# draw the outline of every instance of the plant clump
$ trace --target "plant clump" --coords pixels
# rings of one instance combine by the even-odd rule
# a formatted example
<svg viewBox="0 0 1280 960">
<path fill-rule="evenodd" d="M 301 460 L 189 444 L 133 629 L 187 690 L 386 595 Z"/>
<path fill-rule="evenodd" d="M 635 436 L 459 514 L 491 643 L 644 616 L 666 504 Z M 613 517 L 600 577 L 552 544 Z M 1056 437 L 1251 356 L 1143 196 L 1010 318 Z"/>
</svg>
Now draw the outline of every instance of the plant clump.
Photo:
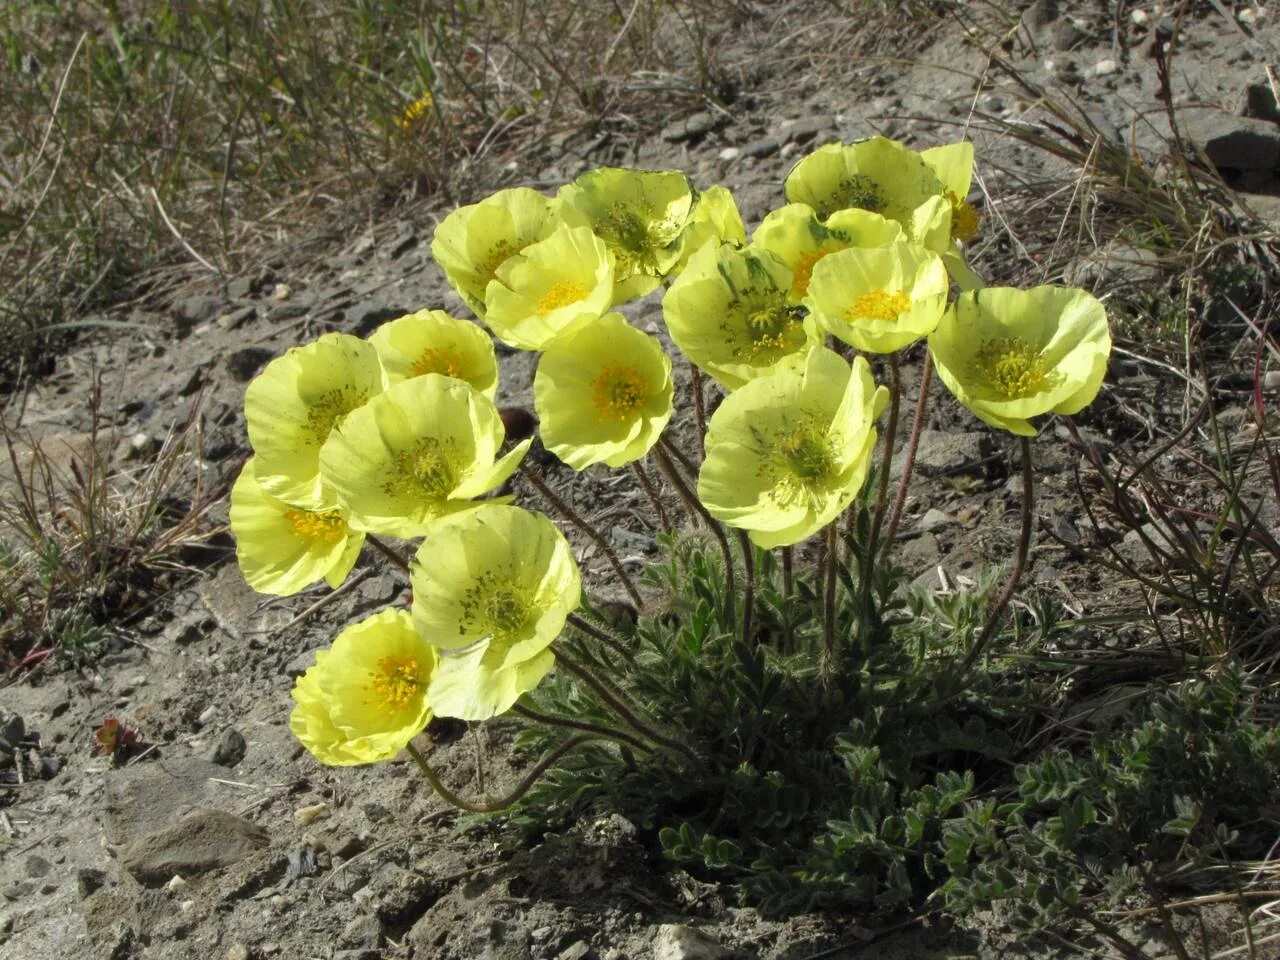
<svg viewBox="0 0 1280 960">
<path fill-rule="evenodd" d="M 1032 544 L 1039 418 L 1083 412 L 1101 391 L 1112 345 L 1106 308 L 1084 289 L 986 287 L 963 257 L 982 221 L 967 200 L 974 153 L 965 142 L 917 152 L 889 139 L 825 145 L 800 161 L 785 182 L 785 203 L 748 237 L 727 189 L 696 189 L 682 172 L 606 168 L 585 174 L 552 198 L 517 188 L 446 216 L 432 245 L 448 279 L 476 313 L 476 324 L 428 312 L 393 321 L 365 341 L 333 335 L 284 355 L 247 388 L 252 458 L 231 520 L 246 578 L 260 589 L 322 578 L 336 586 L 363 540 L 402 568 L 412 586 L 411 609 L 391 608 L 345 630 L 295 687 L 292 729 L 322 764 L 376 763 L 406 749 L 433 790 L 464 810 L 509 813 L 509 842 L 535 838 L 590 812 L 622 812 L 675 864 L 733 886 L 742 900 L 776 913 L 824 904 L 881 916 L 934 903 L 961 912 L 1008 900 L 1029 927 L 1087 919 L 1086 903 L 1191 882 L 1228 857 L 1261 856 L 1277 817 L 1263 802 L 1280 782 L 1280 751 L 1247 675 L 1233 662 L 1133 699 L 1129 717 L 1102 716 L 1068 745 L 1047 737 L 1077 700 L 1071 660 L 1055 655 L 1089 632 L 1040 602 L 1033 618 L 1008 617 Z M 1016 436 L 1023 485 L 1020 535 L 999 593 L 992 570 L 977 591 L 936 594 L 911 588 L 895 560 L 894 543 L 935 370 L 958 402 L 990 425 Z M 571 470 L 628 467 L 651 499 L 663 554 L 636 582 L 606 536 L 561 498 L 502 426 L 531 418 L 495 409 L 482 325 L 505 344 L 539 353 L 533 389 L 541 442 Z M 510 795 L 468 800 L 451 790 L 413 739 L 432 716 L 520 722 L 520 745 L 542 756 Z M 637 609 L 621 622 L 606 617 L 599 584 L 584 582 L 567 540 L 550 517 L 517 504 L 506 482 L 517 470 L 559 519 L 594 540 Z M 677 443 L 671 357 L 620 308 L 660 288 L 666 332 L 690 368 L 695 443 Z M 889 483 L 902 399 L 900 359 L 923 343 L 923 379 L 895 497 Z M 701 530 L 678 532 L 667 513 L 674 499 Z M 380 537 L 424 540 L 410 561 Z M 724 394 L 708 423 L 705 373 Z M 1250 795 L 1222 788 L 1232 777 L 1252 785 Z M 646 467 L 662 475 L 667 504 Z"/>
</svg>

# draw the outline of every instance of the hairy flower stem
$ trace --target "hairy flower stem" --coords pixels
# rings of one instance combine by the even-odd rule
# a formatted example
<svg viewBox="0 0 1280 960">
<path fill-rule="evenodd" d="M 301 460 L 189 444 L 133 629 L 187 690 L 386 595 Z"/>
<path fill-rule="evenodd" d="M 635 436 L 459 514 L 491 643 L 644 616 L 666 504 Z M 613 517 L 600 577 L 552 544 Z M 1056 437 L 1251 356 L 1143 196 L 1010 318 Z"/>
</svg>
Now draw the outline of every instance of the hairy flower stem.
<svg viewBox="0 0 1280 960">
<path fill-rule="evenodd" d="M 668 453 L 684 472 L 685 477 L 692 481 L 696 478 L 698 471 L 689 458 L 683 454 L 675 444 L 663 439 Z"/>
<path fill-rule="evenodd" d="M 634 663 L 635 659 L 634 655 L 622 645 L 617 638 L 586 620 L 577 614 L 569 614 L 569 621 L 574 627 L 609 647 L 629 662 Z"/>
<path fill-rule="evenodd" d="M 755 569 L 753 547 L 746 532 L 739 530 L 737 534 L 744 563 L 744 577 L 745 581 L 743 599 L 742 639 L 744 644 L 748 646 L 752 646 L 752 621 L 754 602 L 755 578 Z"/>
<path fill-rule="evenodd" d="M 732 553 L 724 529 L 709 513 L 679 473 L 669 455 L 670 445 L 663 437 L 653 449 L 654 458 L 663 474 L 677 491 L 688 508 L 702 519 L 714 536 L 721 551 L 725 569 L 725 615 L 729 623 L 736 622 L 735 607 L 736 583 Z"/>
<path fill-rule="evenodd" d="M 654 748 L 633 735 L 599 724 L 541 712 L 517 703 L 510 709 L 515 713 L 537 723 L 561 728 L 577 730 L 594 734 L 624 743 L 639 750 L 650 752 Z"/>
<path fill-rule="evenodd" d="M 507 809 L 520 800 L 532 787 L 546 770 L 567 752 L 586 742 L 606 738 L 597 734 L 581 734 L 566 741 L 544 756 L 517 785 L 511 793 L 499 800 L 487 802 L 469 801 L 457 795 L 444 786 L 438 775 L 415 746 L 411 743 L 405 747 L 434 791 L 450 805 L 473 813 L 491 813 Z"/>
<path fill-rule="evenodd" d="M 835 602 L 837 577 L 838 547 L 837 524 L 833 522 L 826 527 L 826 546 L 823 612 L 823 649 L 820 661 L 820 673 L 827 676 L 834 667 L 834 653 L 836 606 Z"/>
<path fill-rule="evenodd" d="M 623 567 L 616 553 L 603 535 L 579 515 L 546 484 L 526 461 L 522 461 L 519 468 L 522 474 L 538 491 L 543 498 L 567 520 L 592 539 L 600 549 L 618 576 L 621 584 L 637 607 L 643 604 L 641 596 Z"/>
<path fill-rule="evenodd" d="M 861 595 L 860 614 L 861 619 L 860 640 L 865 646 L 871 642 L 872 626 L 879 618 L 874 614 L 872 597 L 880 531 L 884 520 L 888 497 L 888 487 L 894 446 L 898 423 L 901 379 L 897 354 L 892 352 L 889 356 L 890 382 L 890 397 L 888 419 L 885 431 L 875 508 L 865 548 L 865 558 L 861 565 L 860 590 Z M 849 510 L 849 529 L 852 534 L 855 511 Z"/>
<path fill-rule="evenodd" d="M 663 532 L 668 533 L 672 532 L 672 526 L 659 497 L 658 493 L 647 473 L 638 461 L 632 461 L 631 467 L 654 508 L 658 520 Z"/>
<path fill-rule="evenodd" d="M 904 453 L 903 467 L 884 539 L 884 550 L 886 554 L 891 550 L 904 506 L 910 479 L 912 474 L 928 406 L 928 395 L 931 384 L 933 368 L 931 354 L 926 351 L 920 375 L 919 390 L 911 432 Z"/>
<path fill-rule="evenodd" d="M 365 538 L 367 543 L 373 547 L 394 565 L 406 573 L 410 572 L 410 563 L 397 553 L 381 540 L 370 533 L 366 533 Z"/>
<path fill-rule="evenodd" d="M 565 654 L 563 647 L 557 646 L 554 652 L 558 662 L 593 689 L 600 698 L 626 723 L 639 733 L 657 744 L 682 753 L 696 764 L 700 762 L 694 752 L 686 745 L 665 737 L 639 718 L 636 714 L 625 702 L 620 692 L 612 689 L 588 668 Z"/>
<path fill-rule="evenodd" d="M 691 377 L 691 387 L 693 396 L 696 422 L 698 427 L 698 444 L 700 453 L 706 453 L 703 446 L 707 430 L 704 393 L 702 377 L 700 369 L 690 361 L 689 366 Z"/>
<path fill-rule="evenodd" d="M 780 549 L 781 557 L 782 587 L 784 597 L 789 599 L 793 594 L 793 547 L 783 545 Z"/>
<path fill-rule="evenodd" d="M 995 631 L 1007 606 L 1011 600 L 1023 574 L 1030 545 L 1033 520 L 1033 476 L 1030 437 L 1020 437 L 1023 489 L 1021 529 L 1013 566 L 1009 578 L 993 606 L 982 631 L 962 664 L 960 673 L 964 674 L 976 660 Z"/>
</svg>

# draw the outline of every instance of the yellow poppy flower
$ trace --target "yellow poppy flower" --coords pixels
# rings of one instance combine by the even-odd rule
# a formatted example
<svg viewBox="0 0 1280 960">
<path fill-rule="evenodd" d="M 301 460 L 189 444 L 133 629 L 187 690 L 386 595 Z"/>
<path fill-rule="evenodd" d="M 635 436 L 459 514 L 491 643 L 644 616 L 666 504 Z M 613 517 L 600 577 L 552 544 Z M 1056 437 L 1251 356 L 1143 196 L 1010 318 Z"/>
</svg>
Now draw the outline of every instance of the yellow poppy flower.
<svg viewBox="0 0 1280 960">
<path fill-rule="evenodd" d="M 746 244 L 746 234 L 742 218 L 732 194 L 726 187 L 716 185 L 701 192 L 685 230 L 680 239 L 680 250 L 678 259 L 668 272 L 669 277 L 681 273 L 691 257 L 708 242 L 725 243 L 741 246 Z"/>
<path fill-rule="evenodd" d="M 1101 387 L 1112 346 L 1105 309 L 1098 300 L 1082 289 L 1041 286 L 1027 290 L 993 287 L 962 294 L 929 338 L 929 346 L 939 377 L 963 405 L 988 424 L 1022 436 L 1035 436 L 1037 432 L 1029 418 L 1047 413 L 1074 414 L 1092 401 Z"/>
<path fill-rule="evenodd" d="M 449 282 L 472 310 L 483 319 L 485 314 L 485 291 L 500 265 L 529 245 L 546 238 L 559 223 L 550 199 L 532 189 L 518 187 L 501 190 L 478 203 L 459 207 L 443 219 L 435 230 L 431 247 L 433 257 L 443 270 Z"/>
<path fill-rule="evenodd" d="M 498 368 L 492 339 L 473 322 L 453 317 L 441 310 L 422 310 L 382 324 L 367 338 L 377 351 L 383 370 L 386 387 L 429 372 L 464 380 L 491 399 L 495 398 L 498 382 Z"/>
<path fill-rule="evenodd" d="M 491 506 L 442 521 L 419 551 L 412 564 L 413 622 L 420 634 L 442 649 L 442 661 L 427 693 L 437 714 L 477 721 L 505 712 L 521 695 L 536 686 L 555 663 L 549 647 L 580 602 L 580 575 L 567 540 L 545 516 L 511 506 Z"/>
<path fill-rule="evenodd" d="M 561 226 L 545 239 L 529 246 L 503 263 L 487 287 L 485 321 L 496 336 L 510 346 L 528 350 L 542 350 L 556 337 L 580 325 L 596 319 L 609 309 L 613 295 L 614 263 L 612 255 L 602 240 L 585 227 Z"/>
<path fill-rule="evenodd" d="M 820 327 L 860 350 L 875 353 L 891 353 L 932 332 L 945 312 L 950 282 L 940 257 L 914 244 L 900 242 L 872 249 L 851 248 L 825 256 L 815 267 L 806 302 Z"/>
<path fill-rule="evenodd" d="M 335 425 L 381 390 L 382 373 L 375 348 L 365 340 L 344 334 L 326 334 L 309 345 L 293 348 L 273 361 L 246 387 L 245 408 L 248 435 L 255 454 L 255 478 L 266 492 L 293 505 L 312 510 L 327 510 L 336 505 L 322 484 L 319 472 L 319 452 Z"/>
<path fill-rule="evenodd" d="M 752 236 L 752 246 L 771 251 L 792 270 L 793 279 L 789 294 L 791 303 L 799 305 L 805 298 L 815 265 L 828 254 L 852 247 L 875 247 L 894 242 L 904 236 L 900 225 L 877 214 L 858 209 L 841 210 L 832 214 L 825 223 L 818 218 L 816 212 L 806 204 L 791 203 L 768 213 Z"/>
<path fill-rule="evenodd" d="M 321 469 L 354 528 L 406 538 L 425 536 L 440 517 L 481 506 L 475 499 L 501 485 L 514 472 L 532 441 L 530 437 L 498 459 L 506 432 L 493 402 L 463 381 L 428 373 L 393 386 L 347 417 L 326 443 L 320 454 Z"/>
<path fill-rule="evenodd" d="M 553 342 L 540 358 L 534 382 L 534 396 L 543 445 L 576 471 L 601 462 L 616 468 L 643 457 L 659 437 L 673 413 L 673 387 L 670 361 L 656 339 L 630 326 L 621 314 L 612 313 Z"/>
<path fill-rule="evenodd" d="M 328 649 L 317 650 L 316 663 L 297 680 L 291 694 L 295 704 L 290 719 L 290 729 L 308 751 L 321 763 L 329 765 L 367 764 L 392 758 L 426 727 L 433 715 L 426 691 L 439 663 L 438 651 L 419 636 L 408 613 L 389 608 L 343 630 Z"/>
<path fill-rule="evenodd" d="M 673 342 L 694 363 L 731 391 L 767 371 L 786 357 L 804 350 L 817 339 L 816 328 L 805 320 L 803 312 L 788 301 L 793 281 L 792 271 L 772 253 L 760 248 L 737 249 L 730 245 L 708 244 L 696 253 L 663 298 L 663 314 Z"/>
<path fill-rule="evenodd" d="M 887 390 L 875 386 L 868 361 L 859 355 L 851 366 L 832 351 L 814 345 L 803 358 L 790 359 L 768 375 L 756 378 L 727 397 L 711 418 L 706 437 L 706 457 L 698 478 L 698 497 L 712 515 L 731 526 L 747 530 L 753 543 L 765 549 L 794 544 L 817 532 L 840 515 L 865 482 L 876 439 L 874 423 L 887 402 Z"/>
<path fill-rule="evenodd" d="M 905 230 L 912 231 L 914 212 L 927 201 L 943 194 L 943 187 L 937 176 L 919 155 L 901 143 L 878 136 L 848 144 L 834 143 L 824 145 L 800 160 L 787 176 L 784 186 L 787 201 L 806 203 L 824 220 L 839 210 L 857 208 L 877 213 L 900 224 Z M 919 239 L 912 233 L 909 239 Z"/>
<path fill-rule="evenodd" d="M 281 596 L 291 595 L 323 578 L 333 589 L 340 585 L 356 562 L 365 537 L 347 525 L 345 510 L 310 511 L 294 507 L 267 494 L 254 477 L 254 459 L 249 459 L 231 489 L 230 526 L 236 541 L 237 561 L 247 583 L 258 592 Z"/>
<path fill-rule="evenodd" d="M 587 172 L 559 190 L 559 213 L 567 222 L 588 227 L 605 242 L 615 259 L 615 289 L 612 303 L 617 305 L 651 292 L 673 268 L 680 256 L 680 239 L 695 209 L 697 197 L 684 173 L 677 171 L 652 171 L 627 168 L 603 167 Z"/>
</svg>

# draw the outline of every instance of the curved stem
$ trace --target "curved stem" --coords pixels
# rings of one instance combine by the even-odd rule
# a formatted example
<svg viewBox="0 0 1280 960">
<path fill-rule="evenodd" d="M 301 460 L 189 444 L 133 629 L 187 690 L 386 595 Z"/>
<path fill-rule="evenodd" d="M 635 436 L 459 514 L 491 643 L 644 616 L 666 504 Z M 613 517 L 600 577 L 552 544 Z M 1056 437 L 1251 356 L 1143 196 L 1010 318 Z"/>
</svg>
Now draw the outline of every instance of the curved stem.
<svg viewBox="0 0 1280 960">
<path fill-rule="evenodd" d="M 618 576 L 622 585 L 637 607 L 644 605 L 641 596 L 623 567 L 616 553 L 602 534 L 580 516 L 543 481 L 526 461 L 522 461 L 519 468 L 522 474 L 538 491 L 543 498 L 566 519 L 590 538 L 600 549 Z"/>
<path fill-rule="evenodd" d="M 385 543 L 377 537 L 370 533 L 366 533 L 365 540 L 394 565 L 406 573 L 410 573 L 410 563 L 393 550 Z"/>
<path fill-rule="evenodd" d="M 725 566 L 725 600 L 726 620 L 731 623 L 736 621 L 735 610 L 735 599 L 736 583 L 732 553 L 723 528 L 709 513 L 679 474 L 668 454 L 670 446 L 663 438 L 653 449 L 655 460 L 666 478 L 675 488 L 688 508 L 702 518 L 714 536 L 719 546 Z"/>
<path fill-rule="evenodd" d="M 688 481 L 696 481 L 698 471 L 691 460 L 671 441 L 664 436 L 661 441 L 665 449 L 675 462 L 679 465 Z"/>
<path fill-rule="evenodd" d="M 612 690 L 586 667 L 565 654 L 562 647 L 556 647 L 554 652 L 558 662 L 582 680 L 632 728 L 655 743 L 684 754 L 696 763 L 699 763 L 697 756 L 688 746 L 665 737 L 637 717 L 630 707 L 625 703 L 619 693 Z"/>
<path fill-rule="evenodd" d="M 577 629 L 597 640 L 605 644 L 629 662 L 634 663 L 635 657 L 633 653 L 622 646 L 619 640 L 575 613 L 571 613 L 568 617 L 568 622 Z"/>
<path fill-rule="evenodd" d="M 927 411 L 929 389 L 931 385 L 933 368 L 931 354 L 926 350 L 924 361 L 921 369 L 919 391 L 911 431 L 904 454 L 903 466 L 886 533 L 884 549 L 886 553 L 891 549 L 902 514 Z"/>
<path fill-rule="evenodd" d="M 411 743 L 405 746 L 432 788 L 448 803 L 455 807 L 476 813 L 491 813 L 507 809 L 521 799 L 548 768 L 567 752 L 586 742 L 605 738 L 592 734 L 583 734 L 569 739 L 544 756 L 517 785 L 511 793 L 499 800 L 487 802 L 469 801 L 452 792 L 444 785 L 435 771 L 427 762 L 420 751 Z"/>
<path fill-rule="evenodd" d="M 755 570 L 753 546 L 746 532 L 739 530 L 737 533 L 744 560 L 744 574 L 745 582 L 743 598 L 742 639 L 747 646 L 752 646 L 752 622 L 754 602 Z"/>
<path fill-rule="evenodd" d="M 696 420 L 699 432 L 698 442 L 699 450 L 704 452 L 703 446 L 707 429 L 703 383 L 700 369 L 690 360 L 689 365 L 691 377 L 691 387 L 693 396 Z"/>
<path fill-rule="evenodd" d="M 663 532 L 668 533 L 672 532 L 672 526 L 659 497 L 658 493 L 651 480 L 639 461 L 632 461 L 631 467 L 654 508 L 658 520 Z"/>
<path fill-rule="evenodd" d="M 1007 606 L 1012 599 L 1024 571 L 1031 539 L 1033 516 L 1033 478 L 1030 437 L 1019 437 L 1021 444 L 1023 491 L 1021 529 L 1013 566 L 1007 581 L 991 610 L 983 630 L 961 666 L 961 675 L 973 664 L 995 631 Z"/>
<path fill-rule="evenodd" d="M 511 711 L 535 722 L 551 726 L 588 732 L 617 741 L 647 752 L 653 750 L 651 746 L 630 734 L 599 724 L 541 712 L 518 703 L 511 707 Z"/>
</svg>

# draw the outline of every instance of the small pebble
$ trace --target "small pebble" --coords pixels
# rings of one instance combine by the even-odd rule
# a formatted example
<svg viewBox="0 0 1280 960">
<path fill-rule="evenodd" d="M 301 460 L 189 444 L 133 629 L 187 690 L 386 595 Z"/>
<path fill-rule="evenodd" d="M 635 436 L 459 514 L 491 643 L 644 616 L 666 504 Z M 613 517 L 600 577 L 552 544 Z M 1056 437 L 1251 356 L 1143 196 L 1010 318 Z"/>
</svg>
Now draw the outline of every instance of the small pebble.
<svg viewBox="0 0 1280 960">
<path fill-rule="evenodd" d="M 283 283 L 277 283 L 274 288 L 271 295 L 272 299 L 283 302 L 289 300 L 292 292 L 290 285 Z"/>
<path fill-rule="evenodd" d="M 194 900 L 184 900 L 179 905 L 180 912 L 186 914 L 192 913 L 195 909 L 196 905 Z"/>
<path fill-rule="evenodd" d="M 1150 20 L 1150 15 L 1146 10 L 1139 8 L 1130 12 L 1130 21 L 1136 26 L 1143 27 L 1147 26 Z"/>
<path fill-rule="evenodd" d="M 245 945 L 241 943 L 235 943 L 227 951 L 225 960 L 249 960 L 250 956 L 249 948 Z"/>
<path fill-rule="evenodd" d="M 731 161 L 737 159 L 742 154 L 739 148 L 730 146 L 721 150 L 718 155 L 718 159 L 722 161 Z"/>
<path fill-rule="evenodd" d="M 173 893 L 177 893 L 185 890 L 188 885 L 187 881 L 179 875 L 174 875 L 172 879 L 166 885 L 168 890 Z"/>
<path fill-rule="evenodd" d="M 1094 70 L 1095 76 L 1105 76 L 1115 73 L 1118 69 L 1118 65 L 1116 61 L 1112 59 L 1105 59 L 1098 61 L 1095 65 Z"/>
<path fill-rule="evenodd" d="M 199 724 L 203 725 L 207 724 L 217 716 L 217 709 L 215 705 L 210 705 L 198 715 L 197 720 Z"/>
<path fill-rule="evenodd" d="M 313 823 L 320 818 L 328 816 L 329 810 L 327 804 L 322 802 L 298 808 L 294 813 L 294 819 L 297 824 L 301 826 L 306 826 Z"/>
</svg>

